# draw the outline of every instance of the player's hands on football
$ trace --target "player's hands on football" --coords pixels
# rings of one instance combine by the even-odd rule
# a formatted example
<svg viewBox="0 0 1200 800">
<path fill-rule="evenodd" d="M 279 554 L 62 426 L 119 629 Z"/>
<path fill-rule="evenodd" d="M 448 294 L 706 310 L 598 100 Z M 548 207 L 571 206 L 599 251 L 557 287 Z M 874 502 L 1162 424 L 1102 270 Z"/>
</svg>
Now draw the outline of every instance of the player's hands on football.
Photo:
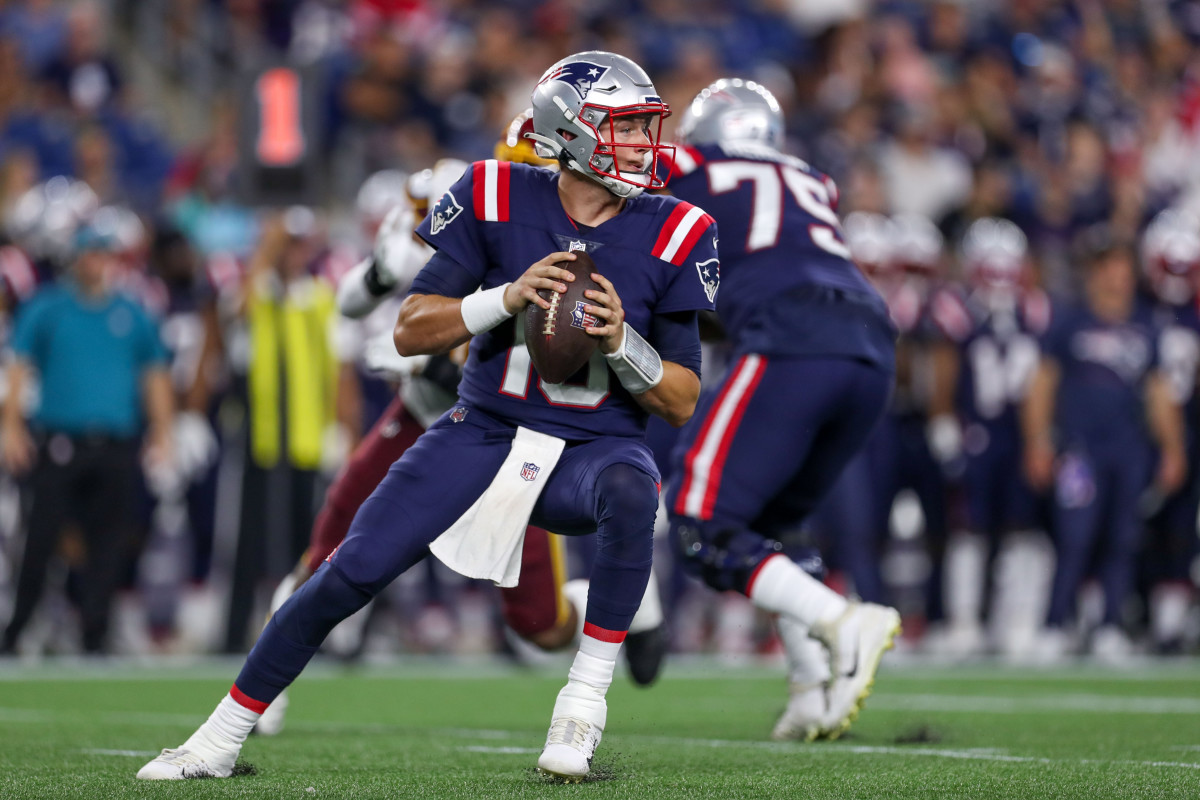
<svg viewBox="0 0 1200 800">
<path fill-rule="evenodd" d="M 592 273 L 591 277 L 604 291 L 588 290 L 583 295 L 593 302 L 585 307 L 585 311 L 600 320 L 603 324 L 585 329 L 588 334 L 600 339 L 599 348 L 603 353 L 608 354 L 616 352 L 622 344 L 624 333 L 624 313 L 620 298 L 611 282 L 599 273 Z"/>
<path fill-rule="evenodd" d="M 510 284 L 504 292 L 504 307 L 510 314 L 518 313 L 529 304 L 535 304 L 544 309 L 549 309 L 550 304 L 536 293 L 542 288 L 565 294 L 567 288 L 566 283 L 575 279 L 574 274 L 565 267 L 577 257 L 572 252 L 553 252 L 530 266 L 520 278 Z"/>
</svg>

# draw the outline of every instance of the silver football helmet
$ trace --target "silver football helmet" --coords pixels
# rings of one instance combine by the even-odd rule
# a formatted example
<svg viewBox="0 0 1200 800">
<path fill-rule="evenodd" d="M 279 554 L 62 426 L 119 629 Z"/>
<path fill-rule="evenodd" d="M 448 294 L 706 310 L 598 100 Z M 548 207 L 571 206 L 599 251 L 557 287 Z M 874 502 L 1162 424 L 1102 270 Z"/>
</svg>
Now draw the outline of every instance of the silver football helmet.
<svg viewBox="0 0 1200 800">
<path fill-rule="evenodd" d="M 680 141 L 691 144 L 715 144 L 719 143 L 760 144 L 779 150 L 784 145 L 784 119 L 779 103 L 770 91 L 756 82 L 737 78 L 725 78 L 712 83 L 696 96 L 685 111 L 677 132 Z"/>
<path fill-rule="evenodd" d="M 843 222 L 843 234 L 854 261 L 869 277 L 879 277 L 888 272 L 893 265 L 896 236 L 895 226 L 889 218 L 882 214 L 859 211 L 849 213 Z"/>
<path fill-rule="evenodd" d="M 1146 230 L 1142 243 L 1142 266 L 1151 288 L 1158 298 L 1171 305 L 1181 305 L 1189 301 L 1195 293 L 1197 278 L 1200 274 L 1200 219 L 1181 210 L 1169 208 L 1156 216 Z"/>
<path fill-rule="evenodd" d="M 663 152 L 673 152 L 672 146 L 661 144 L 661 121 L 671 113 L 644 70 L 628 58 L 604 51 L 586 51 L 564 58 L 549 68 L 532 93 L 533 133 L 526 135 L 535 142 L 538 155 L 557 160 L 563 168 L 573 170 L 603 185 L 613 194 L 623 197 L 635 196 L 644 190 L 664 187 L 666 181 L 657 175 L 657 166 Z M 645 116 L 650 118 L 645 142 L 617 143 L 619 120 Z M 622 162 L 641 161 L 638 169 L 623 168 Z"/>
<path fill-rule="evenodd" d="M 895 235 L 893 254 L 898 267 L 908 272 L 929 276 L 935 275 L 939 272 L 944 241 L 944 237 L 934 223 L 924 216 L 913 213 L 901 213 L 892 217 Z"/>
<path fill-rule="evenodd" d="M 987 217 L 972 222 L 965 232 L 961 246 L 963 277 L 972 285 L 986 287 L 1010 287 L 1019 283 L 1025 268 L 1028 255 L 1028 243 L 1025 235 L 1016 224 L 1006 219 Z"/>
</svg>

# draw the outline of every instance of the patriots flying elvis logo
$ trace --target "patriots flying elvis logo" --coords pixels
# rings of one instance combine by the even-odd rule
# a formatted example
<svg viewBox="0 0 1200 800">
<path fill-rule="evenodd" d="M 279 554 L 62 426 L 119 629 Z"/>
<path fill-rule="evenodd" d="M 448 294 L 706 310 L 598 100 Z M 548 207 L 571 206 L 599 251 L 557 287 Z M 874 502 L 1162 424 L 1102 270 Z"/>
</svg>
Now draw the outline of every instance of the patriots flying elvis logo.
<svg viewBox="0 0 1200 800">
<path fill-rule="evenodd" d="M 579 96 L 581 100 L 586 99 L 587 95 L 594 83 L 598 82 L 608 72 L 608 67 L 583 60 L 566 64 L 554 70 L 544 78 L 542 82 L 557 80 L 565 83 L 572 87 Z"/>
<path fill-rule="evenodd" d="M 709 302 L 713 303 L 719 287 L 720 273 L 720 267 L 718 258 L 714 258 L 701 262 L 697 262 L 695 265 L 706 296 Z"/>
<path fill-rule="evenodd" d="M 463 209 L 458 203 L 451 192 L 447 191 L 438 201 L 430 213 L 431 218 L 430 225 L 431 235 L 436 235 L 460 215 Z"/>
</svg>

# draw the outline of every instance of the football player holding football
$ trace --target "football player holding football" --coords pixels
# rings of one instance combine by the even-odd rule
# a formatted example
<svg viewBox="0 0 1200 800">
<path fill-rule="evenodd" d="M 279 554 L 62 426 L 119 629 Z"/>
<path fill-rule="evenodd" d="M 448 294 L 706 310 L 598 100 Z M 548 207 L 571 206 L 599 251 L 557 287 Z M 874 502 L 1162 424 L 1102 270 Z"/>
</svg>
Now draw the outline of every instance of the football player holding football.
<svg viewBox="0 0 1200 800">
<path fill-rule="evenodd" d="M 438 354 L 471 342 L 456 404 L 408 449 L 357 512 L 345 540 L 271 618 L 230 690 L 204 724 L 179 748 L 167 749 L 137 773 L 144 780 L 229 776 L 246 737 L 267 705 L 298 676 L 331 629 L 431 552 L 464 574 L 514 586 L 520 570 L 519 547 L 528 522 L 566 534 L 597 532 L 597 549 L 579 650 L 554 706 L 539 769 L 570 781 L 584 778 L 606 723 L 606 699 L 617 656 L 649 580 L 659 475 L 643 437 L 649 413 L 680 426 L 691 417 L 699 393 L 697 312 L 711 309 L 717 286 L 716 224 L 702 210 L 678 199 L 643 193 L 664 184 L 655 171 L 664 148 L 658 137 L 668 111 L 644 70 L 624 56 L 592 50 L 564 58 L 546 72 L 533 91 L 534 138 L 541 154 L 559 161 L 560 173 L 492 160 L 477 162 L 440 198 L 417 231 L 437 251 L 415 279 L 398 317 L 393 339 L 400 355 Z M 533 369 L 518 316 L 528 305 L 551 306 L 537 290 L 566 292 L 575 248 L 587 250 L 599 269 L 584 311 L 601 322 L 587 331 L 599 341 L 597 350 L 577 377 L 562 384 L 547 384 Z"/>
<path fill-rule="evenodd" d="M 702 398 L 673 452 L 671 481 L 666 497 L 672 537 L 687 569 L 715 590 L 743 592 L 758 608 L 775 613 L 790 667 L 791 699 L 773 734 L 777 738 L 835 737 L 847 728 L 869 690 L 880 659 L 901 628 L 897 611 L 880 605 L 851 603 L 811 576 L 782 550 L 781 537 L 808 515 L 876 425 L 886 405 L 894 373 L 894 329 L 885 303 L 851 261 L 836 211 L 837 193 L 832 181 L 801 160 L 782 153 L 784 120 L 776 98 L 760 84 L 735 78 L 717 81 L 700 92 L 684 113 L 672 170 L 672 193 L 709 210 L 723 230 L 721 289 L 716 311 L 734 350 L 728 372 Z M 717 280 L 716 261 L 692 264 L 704 280 Z"/>
</svg>

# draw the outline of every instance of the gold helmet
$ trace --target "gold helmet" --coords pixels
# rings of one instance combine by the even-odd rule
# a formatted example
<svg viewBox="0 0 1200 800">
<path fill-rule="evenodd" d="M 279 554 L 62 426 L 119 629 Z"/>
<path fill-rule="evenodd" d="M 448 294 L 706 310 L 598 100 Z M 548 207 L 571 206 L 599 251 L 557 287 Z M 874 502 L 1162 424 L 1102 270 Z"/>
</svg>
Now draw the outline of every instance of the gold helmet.
<svg viewBox="0 0 1200 800">
<path fill-rule="evenodd" d="M 503 135 L 496 143 L 494 155 L 499 160 L 517 163 L 524 163 L 547 168 L 558 169 L 557 160 L 539 157 L 535 151 L 534 142 L 524 135 L 533 132 L 533 108 L 527 108 L 516 116 L 507 127 Z"/>
</svg>

